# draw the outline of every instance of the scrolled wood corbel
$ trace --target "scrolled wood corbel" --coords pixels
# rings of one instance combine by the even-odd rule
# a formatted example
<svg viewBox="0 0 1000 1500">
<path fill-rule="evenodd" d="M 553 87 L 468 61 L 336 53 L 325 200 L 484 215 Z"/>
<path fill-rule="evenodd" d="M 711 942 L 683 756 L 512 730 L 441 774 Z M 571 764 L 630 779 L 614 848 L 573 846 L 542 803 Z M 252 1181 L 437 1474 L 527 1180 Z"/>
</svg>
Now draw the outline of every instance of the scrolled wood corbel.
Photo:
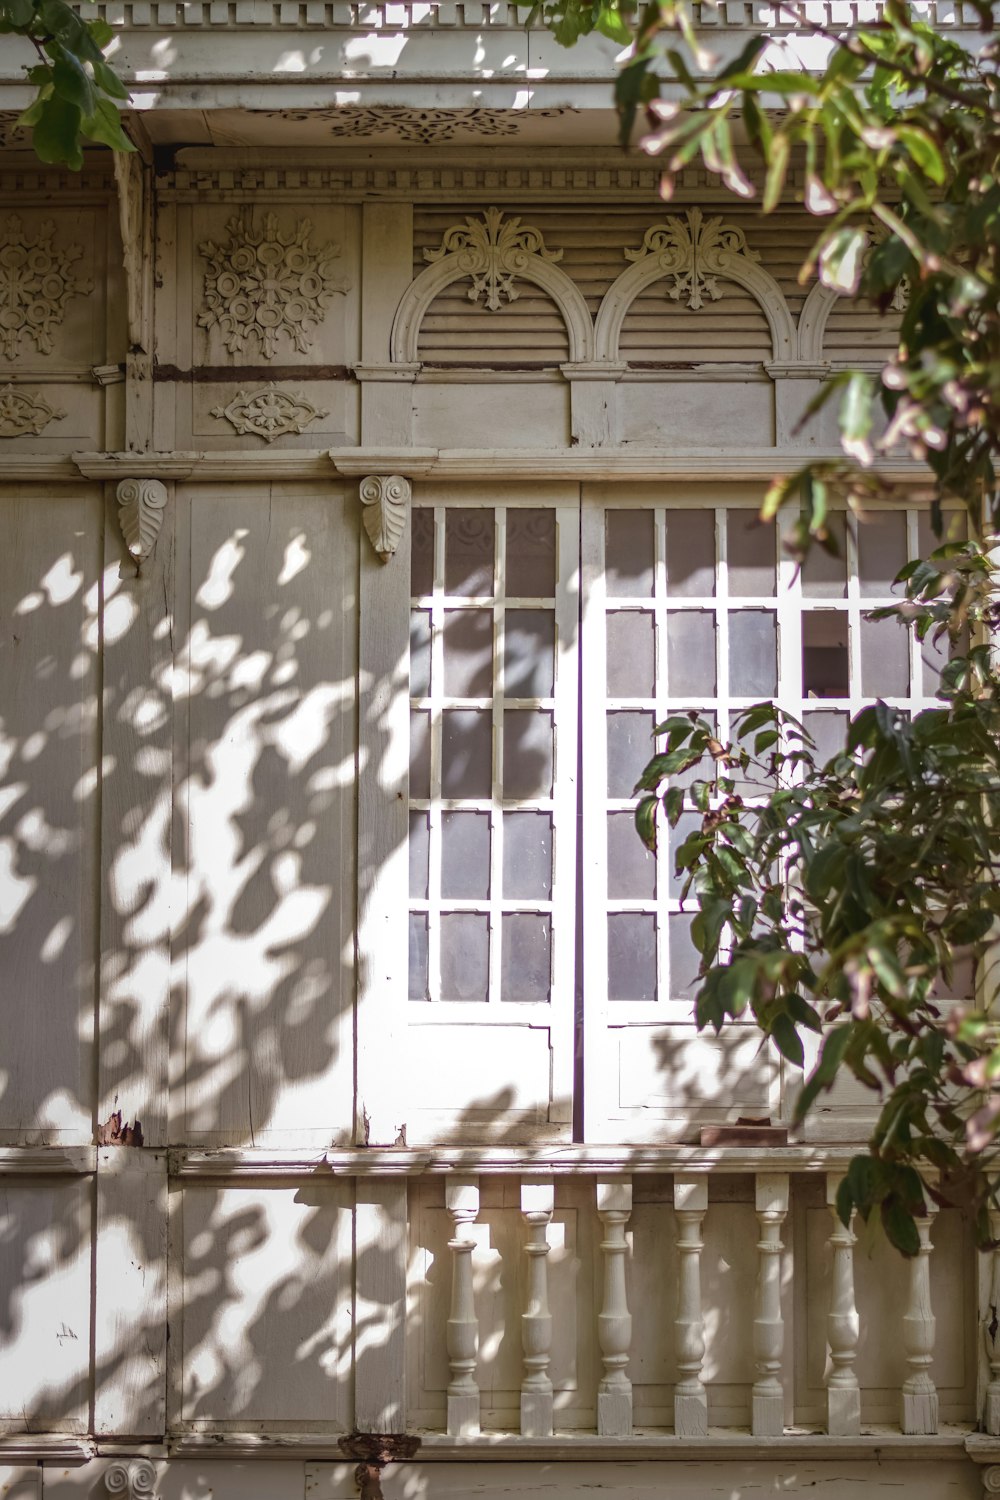
<svg viewBox="0 0 1000 1500">
<path fill-rule="evenodd" d="M 404 531 L 408 506 L 411 498 L 410 481 L 399 475 L 365 477 L 360 484 L 360 496 L 364 526 L 375 551 L 383 563 L 394 555 Z"/>
<path fill-rule="evenodd" d="M 159 479 L 129 479 L 121 480 L 116 490 L 121 530 L 127 547 L 136 564 L 136 577 L 140 573 L 142 564 L 152 556 L 162 524 L 167 498 L 167 488 Z"/>
</svg>

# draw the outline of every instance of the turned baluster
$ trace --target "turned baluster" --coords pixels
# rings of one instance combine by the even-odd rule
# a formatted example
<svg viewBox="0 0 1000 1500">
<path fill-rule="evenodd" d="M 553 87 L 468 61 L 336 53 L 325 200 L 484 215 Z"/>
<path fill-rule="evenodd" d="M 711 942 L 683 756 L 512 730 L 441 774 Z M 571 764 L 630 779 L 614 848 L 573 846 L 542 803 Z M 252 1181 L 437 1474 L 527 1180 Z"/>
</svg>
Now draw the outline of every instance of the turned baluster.
<svg viewBox="0 0 1000 1500">
<path fill-rule="evenodd" d="M 632 1188 L 630 1180 L 597 1181 L 597 1208 L 605 1231 L 601 1247 L 604 1257 L 603 1305 L 598 1320 L 598 1334 L 604 1373 L 599 1384 L 597 1420 L 598 1434 L 608 1436 L 629 1436 L 632 1430 L 632 1386 L 626 1374 L 631 1340 L 631 1319 L 627 1305 L 625 1271 L 627 1244 L 625 1229 L 632 1207 Z"/>
<path fill-rule="evenodd" d="M 522 1213 L 528 1227 L 528 1237 L 525 1247 L 528 1260 L 526 1306 L 521 1318 L 524 1372 L 521 1389 L 521 1435 L 528 1437 L 551 1437 L 553 1432 L 553 1391 L 549 1371 L 551 1351 L 552 1323 L 548 1299 L 547 1257 L 549 1252 L 547 1233 L 554 1209 L 554 1189 L 552 1180 L 522 1181 L 520 1199 Z"/>
<path fill-rule="evenodd" d="M 932 1364 L 935 1338 L 935 1323 L 930 1296 L 929 1258 L 931 1253 L 930 1230 L 936 1207 L 927 1199 L 928 1214 L 915 1220 L 920 1242 L 919 1253 L 909 1260 L 909 1295 L 903 1322 L 903 1344 L 909 1373 L 902 1387 L 902 1431 L 906 1434 L 932 1434 L 938 1431 L 938 1394 L 929 1370 Z"/>
<path fill-rule="evenodd" d="M 675 1342 L 678 1376 L 674 1399 L 674 1427 L 676 1436 L 699 1437 L 708 1435 L 707 1396 L 701 1377 L 705 1347 L 701 1299 L 701 1231 L 708 1200 L 708 1181 L 705 1175 L 694 1177 L 675 1177 L 673 1193 L 675 1213 L 678 1225 L 677 1238 L 678 1263 L 677 1314 L 675 1321 Z"/>
<path fill-rule="evenodd" d="M 756 1179 L 756 1211 L 760 1227 L 753 1344 L 758 1377 L 752 1388 L 752 1431 L 754 1436 L 781 1436 L 784 1425 L 784 1395 L 781 1377 L 784 1331 L 781 1307 L 781 1229 L 788 1210 L 789 1180 L 787 1174 L 759 1174 Z"/>
<path fill-rule="evenodd" d="M 986 1269 L 988 1284 L 987 1299 L 982 1318 L 985 1350 L 989 1368 L 989 1376 L 985 1391 L 983 1421 L 985 1432 L 990 1435 L 1000 1435 L 1000 1243 L 996 1248 L 988 1252 L 988 1263 Z M 989 1217 L 991 1239 L 1000 1242 L 1000 1212 L 990 1210 Z"/>
<path fill-rule="evenodd" d="M 849 1225 L 845 1226 L 837 1213 L 836 1197 L 841 1178 L 831 1173 L 827 1178 L 827 1203 L 833 1216 L 833 1228 L 829 1241 L 832 1256 L 830 1304 L 827 1322 L 831 1369 L 827 1379 L 827 1431 L 833 1436 L 857 1436 L 860 1432 L 860 1390 L 854 1367 L 858 1349 L 860 1325 L 855 1296 L 853 1258 L 855 1239 L 853 1228 L 855 1212 L 852 1208 Z"/>
<path fill-rule="evenodd" d="M 464 1232 L 474 1223 L 479 1211 L 479 1194 L 478 1179 L 474 1177 L 457 1177 L 445 1183 L 446 1206 L 454 1222 L 454 1236 L 448 1243 L 453 1255 L 453 1273 L 450 1313 L 447 1323 L 446 1343 L 451 1377 L 447 1390 L 447 1431 L 450 1436 L 476 1436 L 480 1429 L 480 1400 L 475 1375 L 478 1346 L 478 1325 L 474 1305 L 472 1257 L 476 1242 Z"/>
</svg>

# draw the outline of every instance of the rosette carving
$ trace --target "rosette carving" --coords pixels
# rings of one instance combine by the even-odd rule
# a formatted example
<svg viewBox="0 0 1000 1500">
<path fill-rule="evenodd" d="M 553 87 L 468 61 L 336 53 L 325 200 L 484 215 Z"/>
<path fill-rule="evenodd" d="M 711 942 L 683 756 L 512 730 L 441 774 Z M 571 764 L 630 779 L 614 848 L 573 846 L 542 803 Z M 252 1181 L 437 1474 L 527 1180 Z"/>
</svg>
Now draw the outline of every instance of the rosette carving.
<svg viewBox="0 0 1000 1500">
<path fill-rule="evenodd" d="M 731 260 L 738 255 L 755 262 L 760 260 L 760 254 L 748 248 L 744 232 L 735 225 L 724 223 L 721 215 L 706 219 L 699 208 L 693 208 L 685 212 L 685 217 L 671 216 L 664 223 L 651 226 L 644 235 L 642 246 L 636 250 L 624 249 L 625 258 L 634 262 L 651 255 L 659 256 L 664 275 L 672 282 L 667 293 L 672 301 L 684 299 L 689 310 L 701 310 L 706 300 L 717 300 L 723 295 L 717 280 L 729 278 Z"/>
<path fill-rule="evenodd" d="M 411 491 L 410 482 L 400 475 L 366 477 L 360 483 L 360 497 L 363 507 L 362 516 L 365 529 L 375 550 L 382 562 L 386 562 L 395 552 L 403 533 Z"/>
<path fill-rule="evenodd" d="M 127 479 L 120 482 L 117 488 L 120 526 L 129 552 L 137 564 L 137 576 L 143 563 L 152 555 L 162 524 L 167 498 L 166 486 L 158 479 Z"/>
<path fill-rule="evenodd" d="M 49 354 L 53 346 L 53 329 L 63 321 L 66 303 L 70 297 L 89 293 L 93 287 L 92 279 L 78 274 L 74 267 L 84 252 L 78 244 L 56 249 L 53 243 L 55 226 L 52 220 L 44 220 L 34 232 L 27 231 L 20 216 L 12 215 L 7 219 L 0 237 L 0 346 L 8 360 L 16 357 L 22 341 L 32 342 L 39 353 Z"/>
</svg>

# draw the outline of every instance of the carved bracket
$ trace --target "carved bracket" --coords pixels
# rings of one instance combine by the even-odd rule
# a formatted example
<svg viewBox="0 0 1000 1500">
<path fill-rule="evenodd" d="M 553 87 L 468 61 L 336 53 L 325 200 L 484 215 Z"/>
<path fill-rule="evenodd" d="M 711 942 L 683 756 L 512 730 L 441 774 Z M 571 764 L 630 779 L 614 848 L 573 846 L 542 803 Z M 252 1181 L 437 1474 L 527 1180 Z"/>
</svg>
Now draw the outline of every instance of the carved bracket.
<svg viewBox="0 0 1000 1500">
<path fill-rule="evenodd" d="M 398 475 L 384 476 L 367 476 L 360 483 L 360 497 L 363 508 L 363 522 L 374 549 L 383 563 L 395 553 L 405 527 L 407 510 L 411 497 L 411 487 L 408 480 Z"/>
<path fill-rule="evenodd" d="M 154 1500 L 154 1492 L 156 1480 L 155 1468 L 149 1460 L 141 1458 L 112 1463 L 105 1472 L 105 1485 L 110 1495 L 123 1497 L 123 1500 Z"/>
<path fill-rule="evenodd" d="M 993 1465 L 983 1471 L 982 1477 L 984 1500 L 988 1500 L 1000 1493 L 1000 1465 Z"/>
<path fill-rule="evenodd" d="M 155 479 L 129 479 L 121 480 L 116 491 L 119 508 L 119 520 L 128 551 L 136 563 L 136 577 L 141 571 L 142 565 L 153 553 L 162 524 L 167 498 L 167 489 L 162 481 Z"/>
</svg>

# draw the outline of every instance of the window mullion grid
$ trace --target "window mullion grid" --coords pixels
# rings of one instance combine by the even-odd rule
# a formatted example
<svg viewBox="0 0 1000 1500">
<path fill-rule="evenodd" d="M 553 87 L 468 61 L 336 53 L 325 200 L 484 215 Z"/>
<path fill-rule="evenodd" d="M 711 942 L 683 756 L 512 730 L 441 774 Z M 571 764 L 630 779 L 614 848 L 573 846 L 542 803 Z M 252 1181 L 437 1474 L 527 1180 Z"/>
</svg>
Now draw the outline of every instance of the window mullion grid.
<svg viewBox="0 0 1000 1500">
<path fill-rule="evenodd" d="M 503 724 L 505 681 L 504 658 L 505 645 L 506 553 L 506 508 L 498 505 L 495 512 L 495 532 L 493 630 L 492 752 L 493 758 L 490 817 L 491 837 L 491 858 L 489 892 L 489 1004 L 498 1005 L 501 1000 L 502 951 L 501 914 L 503 855 L 502 847 L 503 763 Z"/>
<path fill-rule="evenodd" d="M 776 705 L 792 715 L 801 723 L 805 710 L 803 681 L 802 630 L 803 594 L 801 570 L 783 544 L 793 525 L 792 517 L 782 517 L 775 523 L 776 567 L 776 597 L 778 644 L 778 671 Z M 792 1079 L 787 1066 L 773 1045 L 769 1044 L 772 1069 L 769 1091 L 770 1118 L 778 1121 L 786 1112 L 786 1093 L 784 1082 Z M 803 774 L 802 766 L 781 772 L 780 782 L 786 785 L 800 784 Z M 790 861 L 786 856 L 782 861 L 781 878 L 786 892 L 792 880 Z M 779 744 L 786 753 L 800 743 L 783 734 Z M 803 943 L 793 935 L 789 946 L 800 951 Z M 810 1044 L 807 1037 L 806 1043 L 807 1053 Z"/>
<path fill-rule="evenodd" d="M 434 509 L 434 557 L 431 617 L 430 798 L 428 814 L 428 957 L 429 997 L 432 1002 L 440 1002 L 441 839 L 442 799 L 441 773 L 443 725 L 442 708 L 444 676 L 444 630 L 445 508 L 437 505 Z"/>
<path fill-rule="evenodd" d="M 655 559 L 654 566 L 654 726 L 668 716 L 667 700 L 670 689 L 668 677 L 666 510 L 658 506 L 654 512 Z M 655 858 L 655 907 L 656 974 L 655 1003 L 657 1010 L 662 1012 L 667 1008 L 671 991 L 669 969 L 669 879 L 672 842 L 661 803 L 657 810 L 658 837 Z"/>
</svg>

